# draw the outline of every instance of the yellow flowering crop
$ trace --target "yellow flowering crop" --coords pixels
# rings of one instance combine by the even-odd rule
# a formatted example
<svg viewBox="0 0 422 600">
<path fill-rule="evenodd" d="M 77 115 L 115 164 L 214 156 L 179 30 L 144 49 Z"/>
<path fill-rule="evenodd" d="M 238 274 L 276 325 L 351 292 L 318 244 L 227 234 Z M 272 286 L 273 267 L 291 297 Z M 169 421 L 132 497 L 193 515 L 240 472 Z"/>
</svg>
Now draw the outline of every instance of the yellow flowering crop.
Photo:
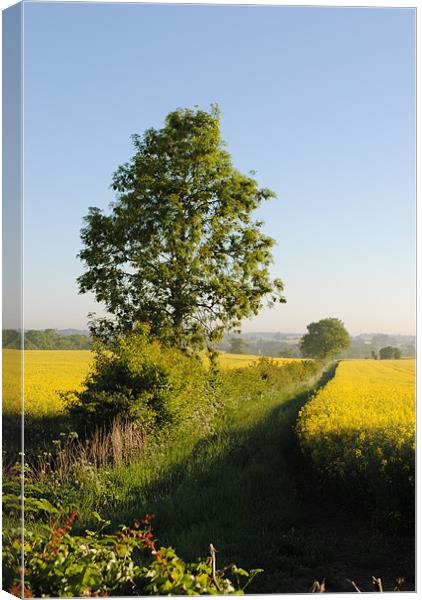
<svg viewBox="0 0 422 600">
<path fill-rule="evenodd" d="M 410 359 L 396 360 L 359 360 L 341 361 L 334 377 L 300 412 L 297 427 L 302 447 L 311 458 L 316 467 L 332 476 L 365 478 L 372 477 L 375 483 L 381 479 L 389 483 L 394 482 L 407 485 L 413 485 L 415 442 L 415 359 Z"/>
<path fill-rule="evenodd" d="M 58 392 L 79 389 L 92 361 L 92 353 L 88 350 L 26 350 L 24 354 L 24 381 L 25 413 L 41 415 L 59 413 L 63 408 Z M 21 369 L 20 365 L 21 357 L 21 351 L 5 349 L 2 354 L 3 358 L 3 412 L 20 412 Z"/>
</svg>

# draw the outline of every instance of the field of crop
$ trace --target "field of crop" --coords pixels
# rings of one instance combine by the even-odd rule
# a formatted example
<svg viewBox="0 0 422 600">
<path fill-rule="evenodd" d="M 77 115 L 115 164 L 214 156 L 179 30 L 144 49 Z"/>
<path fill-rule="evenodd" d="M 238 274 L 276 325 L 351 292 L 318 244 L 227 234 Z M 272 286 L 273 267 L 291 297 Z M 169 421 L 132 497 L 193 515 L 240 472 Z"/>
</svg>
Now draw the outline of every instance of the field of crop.
<svg viewBox="0 0 422 600">
<path fill-rule="evenodd" d="M 300 411 L 297 427 L 302 447 L 311 458 L 316 467 L 331 476 L 362 481 L 377 486 L 380 481 L 401 486 L 413 487 L 415 442 L 415 359 L 377 361 L 369 360 L 342 361 L 339 365 L 335 377 Z"/>
<path fill-rule="evenodd" d="M 79 388 L 82 381 L 88 372 L 92 357 L 91 350 L 27 350 L 25 354 L 24 380 L 25 400 L 25 413 L 38 415 L 55 414 L 61 411 L 63 407 L 58 392 L 70 390 Z M 21 352 L 17 350 L 3 350 L 3 411 L 8 412 L 17 412 L 20 407 L 19 389 Z"/>
<path fill-rule="evenodd" d="M 84 378 L 88 372 L 92 359 L 92 353 L 88 350 L 26 350 L 25 355 L 24 379 L 25 399 L 25 414 L 43 415 L 59 413 L 63 407 L 58 392 L 79 389 Z M 21 355 L 20 351 L 5 349 L 3 353 L 3 411 L 8 412 L 18 412 L 20 408 L 20 363 Z M 259 360 L 258 356 L 251 355 L 221 354 L 219 360 L 221 367 L 230 369 L 245 367 Z M 296 359 L 281 359 L 275 359 L 279 365 Z"/>
</svg>

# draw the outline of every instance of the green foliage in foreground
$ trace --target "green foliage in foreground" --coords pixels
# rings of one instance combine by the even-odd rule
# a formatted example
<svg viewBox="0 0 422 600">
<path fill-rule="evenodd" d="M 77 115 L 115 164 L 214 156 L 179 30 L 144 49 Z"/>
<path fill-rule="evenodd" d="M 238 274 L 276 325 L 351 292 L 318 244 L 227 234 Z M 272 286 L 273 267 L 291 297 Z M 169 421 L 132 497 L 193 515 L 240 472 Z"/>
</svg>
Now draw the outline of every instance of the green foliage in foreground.
<svg viewBox="0 0 422 600">
<path fill-rule="evenodd" d="M 27 481 L 25 503 L 26 519 L 24 541 L 25 564 L 24 579 L 22 583 L 20 566 L 21 550 L 20 528 L 6 529 L 3 547 L 4 589 L 17 596 L 34 597 L 71 597 L 124 595 L 164 595 L 241 594 L 246 587 L 260 570 L 248 572 L 232 564 L 221 570 L 216 569 L 214 548 L 209 559 L 187 563 L 179 557 L 171 547 L 158 547 L 151 528 L 152 515 L 148 515 L 142 520 L 135 521 L 131 527 L 120 526 L 116 533 L 108 533 L 110 522 L 104 520 L 96 513 L 97 526 L 95 530 L 86 530 L 83 535 L 76 535 L 71 531 L 78 514 L 75 510 L 67 514 L 44 499 L 36 499 L 38 488 Z M 20 498 L 16 489 L 3 497 L 5 513 L 16 518 L 20 506 Z M 19 487 L 18 479 L 8 487 Z"/>
<path fill-rule="evenodd" d="M 176 428 L 174 436 L 164 436 L 146 448 L 146 452 L 128 465 L 102 468 L 76 463 L 64 482 L 58 472 L 42 481 L 34 477 L 39 489 L 35 498 L 43 504 L 37 508 L 33 525 L 27 520 L 27 529 L 32 532 L 45 528 L 51 515 L 51 527 L 60 514 L 44 512 L 48 501 L 54 506 L 76 507 L 78 517 L 69 533 L 72 537 L 87 538 L 86 530 L 96 532 L 103 526 L 93 515 L 94 511 L 113 522 L 98 537 L 121 531 L 121 523 L 130 524 L 146 513 L 155 513 L 154 531 L 164 547 L 173 547 L 187 564 L 197 563 L 197 557 L 206 555 L 211 541 L 218 550 L 218 565 L 239 564 L 249 572 L 257 566 L 265 570 L 246 590 L 253 593 L 304 593 L 316 576 L 326 576 L 333 590 L 350 591 L 344 579 L 361 572 L 362 565 L 376 564 L 378 574 L 405 574 L 407 581 L 412 582 L 413 539 L 400 531 L 398 535 L 383 535 L 361 517 L 361 507 L 352 493 L 345 494 L 324 484 L 321 488 L 300 453 L 295 436 L 294 425 L 299 408 L 308 400 L 322 367 L 313 361 L 296 362 L 281 367 L 266 359 L 251 367 L 221 373 L 215 381 L 220 405 L 212 420 L 212 432 L 208 435 L 204 429 L 197 429 L 194 435 L 185 435 L 186 429 Z M 19 537 L 9 531 L 13 524 L 9 514 L 4 514 L 4 550 L 12 557 L 10 546 Z M 224 568 L 220 575 L 231 580 L 237 589 L 236 574 Z M 63 425 L 50 421 L 51 435 L 58 437 Z M 5 582 L 4 589 L 10 589 L 10 572 L 4 570 Z M 12 563 L 12 575 L 18 573 L 20 555 L 15 554 L 18 563 Z M 146 561 L 154 561 L 146 549 L 139 552 Z M 31 423 L 26 444 L 33 444 Z M 49 594 L 48 583 L 44 582 L 45 595 Z M 133 552 L 134 561 L 138 561 L 138 550 Z M 372 506 L 372 513 L 378 514 L 378 506 Z M 57 524 L 63 526 L 64 515 Z M 388 523 L 382 521 L 382 532 Z M 68 514 L 69 507 L 60 513 Z"/>
<path fill-rule="evenodd" d="M 26 486 L 26 585 L 28 595 L 80 595 L 84 592 L 126 595 L 151 594 L 240 593 L 247 582 L 258 572 L 253 568 L 264 566 L 271 552 L 267 537 L 257 536 L 257 531 L 272 530 L 274 519 L 288 518 L 283 489 L 292 491 L 291 484 L 278 474 L 278 452 L 274 442 L 282 437 L 283 407 L 278 421 L 270 414 L 292 394 L 318 375 L 321 367 L 312 361 L 290 363 L 281 367 L 271 360 L 262 360 L 251 367 L 218 374 L 205 373 L 212 383 L 212 400 L 219 408 L 207 414 L 209 429 L 192 425 L 188 417 L 167 430 L 174 435 L 157 437 L 141 456 L 128 466 L 101 468 L 76 462 L 63 481 L 59 472 L 31 477 Z M 19 506 L 19 487 L 8 491 L 9 497 L 5 504 L 4 557 L 5 588 L 10 590 L 19 583 L 20 542 L 16 516 L 9 509 L 15 495 L 15 512 Z M 121 523 L 133 523 L 139 516 L 151 512 L 157 515 L 155 528 L 165 547 L 157 557 L 134 532 L 146 533 L 144 527 L 121 527 Z M 197 560 L 211 542 L 216 545 L 220 564 L 241 564 L 247 571 L 230 566 L 213 575 L 212 560 Z M 104 586 L 111 584 L 104 566 L 111 562 L 119 574 L 115 588 L 104 591 Z M 266 511 L 262 506 L 262 489 L 268 490 L 272 492 Z M 94 515 L 96 511 L 113 522 L 105 528 Z M 194 410 L 201 397 L 192 393 L 188 410 Z M 61 530 L 58 553 L 52 551 L 57 530 Z M 170 578 L 160 559 L 175 570 L 174 580 Z M 65 522 L 71 513 L 71 507 L 78 511 L 78 520 Z M 119 542 L 124 536 L 125 556 L 119 556 Z M 272 436 L 268 436 L 266 420 L 272 424 Z M 262 459 L 263 442 L 269 455 Z M 254 430 L 261 421 L 265 421 L 262 430 Z M 16 587 L 12 591 L 19 595 L 22 590 Z M 275 498 L 280 505 L 274 513 Z M 187 559 L 179 559 L 179 552 Z"/>
</svg>

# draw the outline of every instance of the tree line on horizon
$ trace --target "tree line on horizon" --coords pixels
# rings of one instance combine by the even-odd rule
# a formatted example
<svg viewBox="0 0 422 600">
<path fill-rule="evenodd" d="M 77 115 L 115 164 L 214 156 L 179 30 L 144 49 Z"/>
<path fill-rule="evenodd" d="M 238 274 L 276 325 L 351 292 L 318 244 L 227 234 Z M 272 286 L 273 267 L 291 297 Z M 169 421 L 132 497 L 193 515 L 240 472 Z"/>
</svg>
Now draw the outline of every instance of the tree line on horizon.
<svg viewBox="0 0 422 600">
<path fill-rule="evenodd" d="M 263 333 L 255 333 L 241 334 L 227 333 L 221 343 L 215 344 L 218 351 L 236 354 L 246 354 L 279 358 L 301 358 L 300 341 L 302 336 L 298 334 L 294 337 L 290 334 L 284 334 L 279 332 L 271 334 L 267 332 Z M 378 358 L 380 351 L 384 348 L 392 347 L 398 349 L 403 357 L 415 357 L 415 342 L 413 336 L 391 336 L 387 334 L 375 334 L 371 336 L 350 336 L 350 347 L 339 354 L 339 358 L 352 358 L 357 359 Z"/>
<path fill-rule="evenodd" d="M 26 350 L 88 350 L 92 349 L 92 338 L 82 333 L 78 333 L 67 335 L 61 334 L 54 329 L 46 329 L 44 330 L 29 330 L 24 333 L 24 346 Z M 3 329 L 2 334 L 2 345 L 3 349 L 21 349 L 22 337 L 20 331 L 13 329 Z"/>
<path fill-rule="evenodd" d="M 216 350 L 236 354 L 248 354 L 260 356 L 287 358 L 301 358 L 300 343 L 300 334 L 294 339 L 291 334 L 284 334 L 280 332 L 264 333 L 257 333 L 239 334 L 227 333 L 221 342 L 216 344 Z M 415 357 L 415 346 L 412 336 L 392 336 L 385 334 L 375 334 L 365 341 L 361 336 L 350 336 L 350 347 L 339 355 L 343 358 L 393 358 L 400 352 L 402 357 Z M 25 332 L 25 349 L 30 350 L 92 350 L 92 339 L 88 332 L 64 333 L 60 330 L 50 329 L 40 330 L 29 330 Z M 14 329 L 3 329 L 3 349 L 20 349 L 21 338 L 20 331 Z M 381 352 L 384 348 L 394 348 L 396 352 L 387 351 Z"/>
</svg>

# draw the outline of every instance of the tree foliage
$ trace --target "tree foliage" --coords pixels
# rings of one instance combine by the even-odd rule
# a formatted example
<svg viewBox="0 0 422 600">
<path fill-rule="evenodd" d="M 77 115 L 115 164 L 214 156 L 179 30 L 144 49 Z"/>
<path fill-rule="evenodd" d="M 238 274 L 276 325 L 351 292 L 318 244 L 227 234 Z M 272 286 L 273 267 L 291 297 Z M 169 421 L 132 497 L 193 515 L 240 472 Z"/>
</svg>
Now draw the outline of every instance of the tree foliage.
<svg viewBox="0 0 422 600">
<path fill-rule="evenodd" d="M 156 340 L 151 340 L 148 326 L 139 326 L 131 335 L 114 340 L 106 347 L 98 341 L 95 348 L 93 365 L 80 390 L 62 393 L 62 396 L 75 423 L 83 429 L 93 430 L 98 426 L 110 426 L 114 419 L 118 418 L 142 425 L 147 433 L 154 433 L 180 426 L 184 427 L 185 435 L 191 425 L 198 429 L 207 427 L 214 414 L 215 395 L 209 381 L 209 376 L 199 357 L 189 356 L 177 349 L 164 347 Z"/>
<path fill-rule="evenodd" d="M 343 324 L 338 318 L 326 318 L 314 323 L 309 324 L 307 327 L 308 333 L 303 336 L 300 343 L 300 349 L 303 356 L 324 359 L 332 357 L 349 347 L 350 343 L 350 337 Z"/>
<path fill-rule="evenodd" d="M 397 359 L 401 358 L 401 352 L 398 347 L 386 346 L 388 347 L 384 347 L 379 350 L 379 358 L 384 360 L 387 359 Z"/>
<path fill-rule="evenodd" d="M 180 109 L 169 114 L 162 129 L 148 129 L 143 136 L 132 135 L 135 153 L 130 162 L 120 166 L 114 174 L 112 187 L 118 194 L 108 216 L 98 208 L 90 208 L 81 233 L 83 248 L 79 255 L 86 267 L 86 272 L 78 278 L 80 293 L 93 292 L 97 301 L 104 304 L 109 316 L 91 321 L 91 328 L 96 335 L 105 337 L 119 333 L 128 333 L 139 323 L 150 322 L 153 335 L 181 348 L 203 347 L 220 339 L 224 331 L 239 327 L 241 319 L 257 314 L 266 299 L 270 305 L 278 301 L 284 302 L 282 295 L 283 285 L 279 279 L 271 280 L 268 268 L 272 260 L 271 249 L 275 241 L 262 233 L 262 222 L 254 220 L 251 215 L 262 203 L 276 195 L 268 189 L 261 189 L 253 177 L 244 175 L 234 168 L 221 136 L 218 108 L 214 106 L 211 111 Z"/>
</svg>

